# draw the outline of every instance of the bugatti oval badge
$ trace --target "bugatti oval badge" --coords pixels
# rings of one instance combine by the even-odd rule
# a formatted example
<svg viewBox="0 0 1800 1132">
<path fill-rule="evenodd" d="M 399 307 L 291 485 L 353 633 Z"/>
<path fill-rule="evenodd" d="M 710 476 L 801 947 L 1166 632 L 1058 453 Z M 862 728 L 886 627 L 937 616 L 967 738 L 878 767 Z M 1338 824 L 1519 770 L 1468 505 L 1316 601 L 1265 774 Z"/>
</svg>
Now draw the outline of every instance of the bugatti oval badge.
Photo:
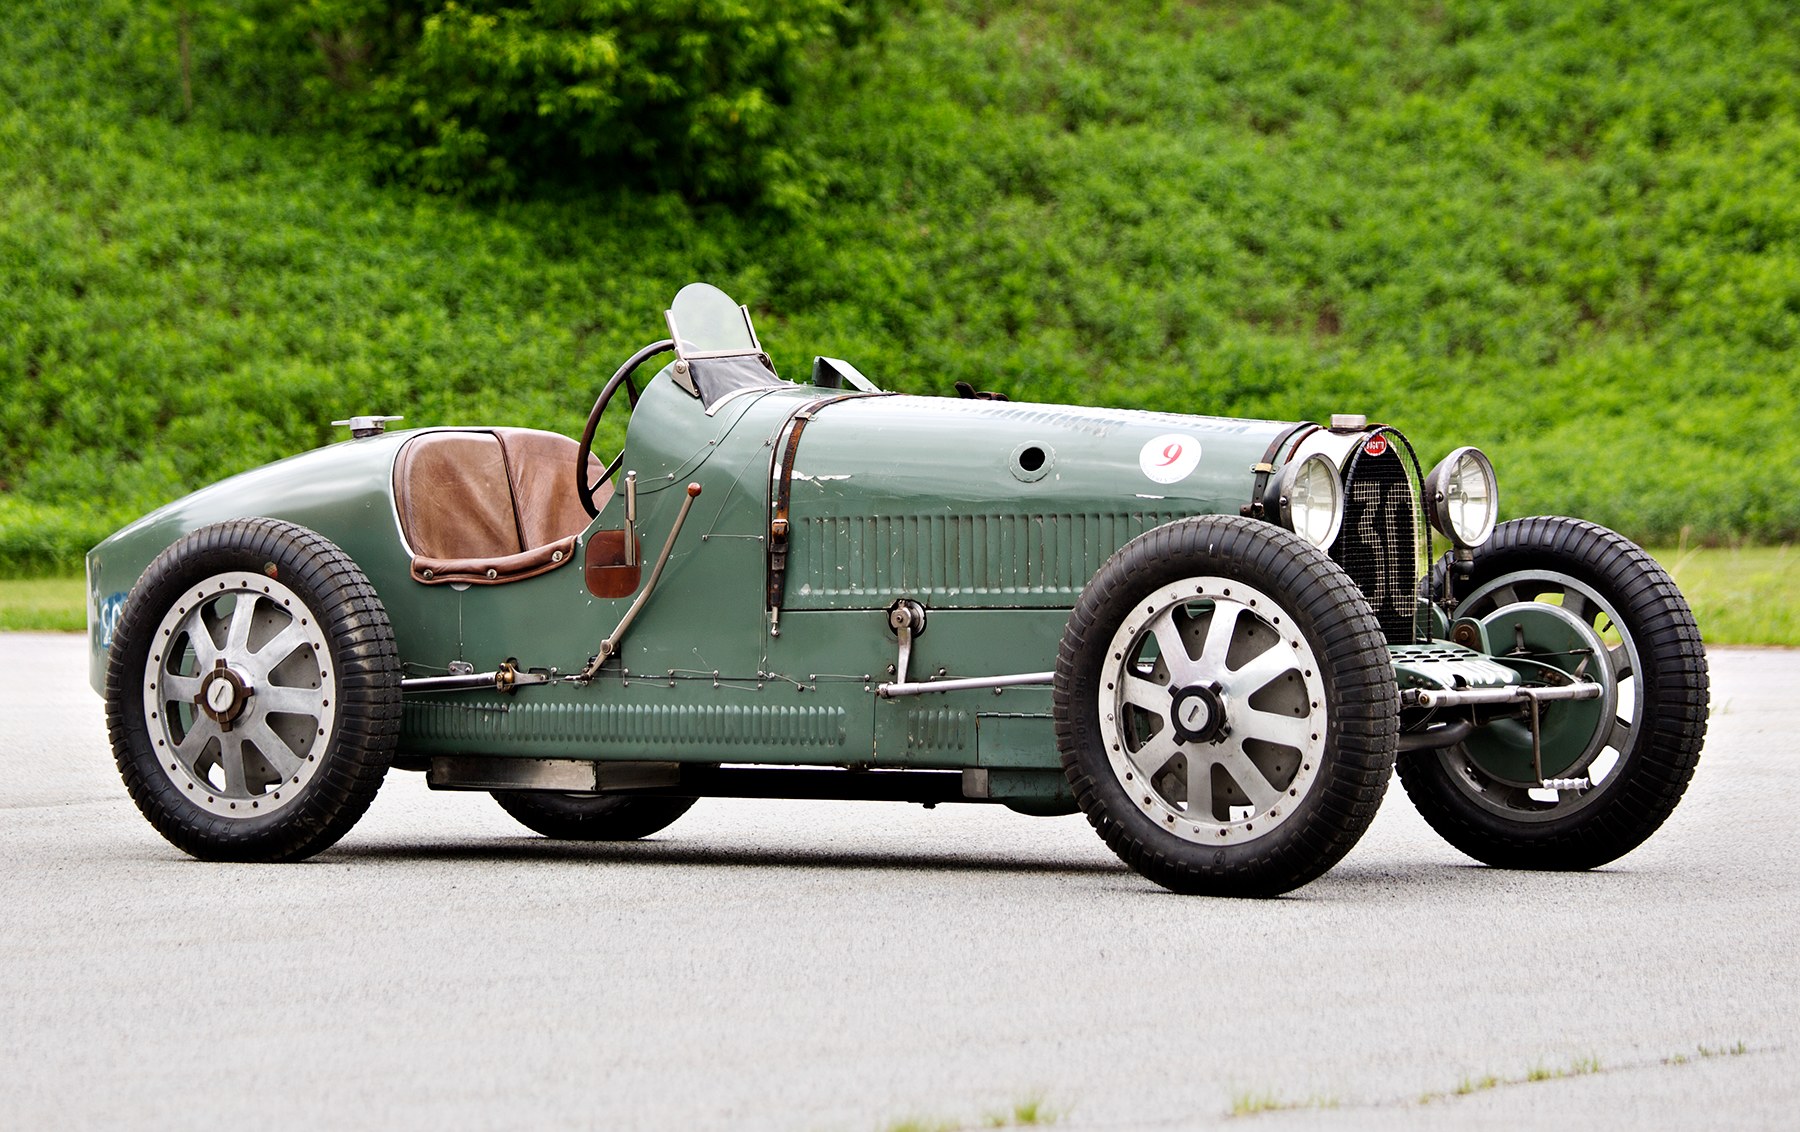
<svg viewBox="0 0 1800 1132">
<path fill-rule="evenodd" d="M 1140 468 L 1146 477 L 1157 483 L 1170 484 L 1180 481 L 1193 472 L 1201 456 L 1201 447 L 1197 438 L 1184 434 L 1162 434 L 1147 441 L 1139 452 Z"/>
<path fill-rule="evenodd" d="M 1387 451 L 1389 443 L 1384 435 L 1378 434 L 1368 440 L 1364 446 L 1364 453 L 1371 457 L 1377 457 L 1382 455 Z"/>
</svg>

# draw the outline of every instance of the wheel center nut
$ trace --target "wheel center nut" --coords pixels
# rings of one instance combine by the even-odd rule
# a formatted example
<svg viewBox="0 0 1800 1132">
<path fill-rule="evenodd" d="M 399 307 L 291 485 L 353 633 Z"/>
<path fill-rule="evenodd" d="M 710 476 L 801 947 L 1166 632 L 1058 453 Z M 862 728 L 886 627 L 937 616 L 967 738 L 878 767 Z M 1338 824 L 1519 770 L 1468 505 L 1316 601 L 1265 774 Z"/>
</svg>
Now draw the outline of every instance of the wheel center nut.
<svg viewBox="0 0 1800 1132">
<path fill-rule="evenodd" d="M 1214 685 L 1190 685 L 1172 690 L 1171 718 L 1178 742 L 1184 743 L 1217 742 L 1227 734 L 1224 705 L 1218 686 Z"/>
<path fill-rule="evenodd" d="M 196 703 L 209 717 L 221 724 L 229 724 L 241 714 L 246 701 L 253 691 L 249 680 L 233 669 L 222 664 L 207 674 L 202 684 Z"/>
</svg>

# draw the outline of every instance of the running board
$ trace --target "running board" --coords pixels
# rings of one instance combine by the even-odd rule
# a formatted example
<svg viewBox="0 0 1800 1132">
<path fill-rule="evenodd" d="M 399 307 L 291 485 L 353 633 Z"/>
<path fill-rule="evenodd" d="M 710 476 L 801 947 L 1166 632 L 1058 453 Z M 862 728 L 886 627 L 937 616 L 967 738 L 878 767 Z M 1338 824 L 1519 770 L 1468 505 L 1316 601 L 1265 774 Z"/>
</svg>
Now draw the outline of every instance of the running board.
<svg viewBox="0 0 1800 1132">
<path fill-rule="evenodd" d="M 529 790 L 574 793 L 774 799 L 898 801 L 931 805 L 948 802 L 984 802 L 1005 800 L 991 797 L 986 770 L 848 770 L 835 768 L 747 767 L 668 762 L 623 762 L 483 756 L 440 756 L 431 759 L 426 775 L 429 787 L 442 790 Z M 1060 779 L 1061 771 L 1047 773 Z"/>
</svg>

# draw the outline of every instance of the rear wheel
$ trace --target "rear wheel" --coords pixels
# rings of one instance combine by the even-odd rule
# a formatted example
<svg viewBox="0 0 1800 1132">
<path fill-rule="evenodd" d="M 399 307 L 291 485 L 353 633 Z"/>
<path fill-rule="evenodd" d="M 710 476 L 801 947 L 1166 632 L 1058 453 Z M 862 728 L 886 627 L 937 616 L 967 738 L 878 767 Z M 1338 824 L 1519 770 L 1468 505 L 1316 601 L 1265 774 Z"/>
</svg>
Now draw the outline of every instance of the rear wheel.
<svg viewBox="0 0 1800 1132">
<path fill-rule="evenodd" d="M 1129 542 L 1090 580 L 1071 616 L 1059 651 L 1054 690 L 1056 729 L 1064 767 L 1078 804 L 1109 846 L 1141 874 L 1177 892 L 1270 897 L 1305 884 L 1338 862 L 1368 827 L 1384 794 L 1397 742 L 1397 692 L 1384 638 L 1366 600 L 1337 563 L 1299 537 L 1265 523 L 1234 517 L 1205 517 L 1170 523 Z"/>
<path fill-rule="evenodd" d="M 696 798 L 639 797 L 568 794 L 533 791 L 495 791 L 492 796 L 507 813 L 538 834 L 554 839 L 584 841 L 613 841 L 641 839 L 663 830 L 694 806 Z"/>
<path fill-rule="evenodd" d="M 1602 684 L 1602 700 L 1546 705 L 1543 718 L 1545 762 L 1537 779 L 1531 774 L 1529 729 L 1513 720 L 1497 720 L 1454 747 L 1404 753 L 1397 766 L 1404 787 L 1425 820 L 1456 848 L 1492 866 L 1527 869 L 1575 870 L 1596 867 L 1622 856 L 1646 840 L 1672 813 L 1693 774 L 1704 738 L 1709 691 L 1705 656 L 1695 619 L 1671 578 L 1648 554 L 1615 532 L 1571 518 L 1534 518 L 1504 523 L 1475 555 L 1472 576 L 1457 587 L 1467 593 L 1454 612 L 1513 634 L 1491 642 L 1502 653 L 1521 646 L 1535 652 L 1532 610 L 1552 606 L 1572 620 L 1586 646 L 1541 659 Z"/>
<path fill-rule="evenodd" d="M 135 803 L 165 839 L 193 856 L 210 860 L 287 861 L 309 857 L 337 841 L 367 809 L 385 775 L 400 729 L 400 669 L 394 638 L 383 607 L 362 571 L 330 540 L 291 523 L 257 517 L 201 528 L 178 541 L 151 564 L 125 603 L 111 649 L 106 684 L 107 719 L 118 769 Z"/>
</svg>

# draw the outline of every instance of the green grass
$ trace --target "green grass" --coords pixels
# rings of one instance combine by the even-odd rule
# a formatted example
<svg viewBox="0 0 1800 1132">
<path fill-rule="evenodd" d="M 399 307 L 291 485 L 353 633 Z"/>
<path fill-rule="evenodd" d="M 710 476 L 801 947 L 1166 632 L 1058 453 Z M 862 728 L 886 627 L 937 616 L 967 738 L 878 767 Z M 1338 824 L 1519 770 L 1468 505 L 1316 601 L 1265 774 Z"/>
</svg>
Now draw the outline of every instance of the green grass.
<svg viewBox="0 0 1800 1132">
<path fill-rule="evenodd" d="M 85 584 L 82 578 L 0 579 L 0 631 L 81 631 L 85 623 Z"/>
<path fill-rule="evenodd" d="M 1312 1097 L 1300 1100 L 1291 1100 L 1269 1092 L 1247 1091 L 1234 1095 L 1228 1115 L 1235 1118 L 1250 1117 L 1272 1112 L 1308 1110 L 1331 1110 L 1340 1107 L 1340 1102 L 1332 1097 Z"/>
<path fill-rule="evenodd" d="M 982 1127 L 994 1129 L 1039 1127 L 1055 1124 L 1062 1114 L 1046 1102 L 1042 1096 L 1033 1095 L 1015 1102 L 1008 1110 L 990 1113 L 983 1119 Z"/>
<path fill-rule="evenodd" d="M 1504 1077 L 1494 1074 L 1486 1074 L 1476 1077 L 1464 1077 L 1453 1089 L 1442 1091 L 1428 1091 L 1419 1096 L 1415 1103 L 1422 1106 L 1502 1088 L 1602 1073 L 1603 1068 L 1598 1057 L 1590 1055 L 1576 1058 L 1566 1068 L 1553 1068 L 1538 1064 L 1522 1075 Z M 1673 1064 L 1668 1059 L 1664 1059 L 1664 1064 Z"/>
<path fill-rule="evenodd" d="M 707 277 L 749 303 L 782 371 L 803 376 L 815 352 L 848 358 L 892 389 L 944 393 L 959 378 L 1018 397 L 1297 420 L 1356 410 L 1405 428 L 1428 463 L 1457 443 L 1480 443 L 1496 458 L 1507 514 L 1579 514 L 1647 542 L 1778 543 L 1800 539 L 1800 381 L 1800 9 L 1775 0 L 1740 3 L 1487 0 L 1120 5 L 1104 0 L 913 0 L 872 40 L 815 57 L 785 114 L 816 205 L 788 213 L 697 205 L 678 194 L 608 189 L 479 206 L 377 181 L 357 147 L 322 125 L 235 102 L 217 77 L 196 73 L 194 113 L 183 113 L 167 29 L 145 30 L 169 5 L 31 0 L 0 21 L 0 445 L 0 574 L 72 571 L 95 533 L 225 474 L 328 440 L 330 420 L 359 412 L 404 413 L 408 424 L 502 422 L 577 431 L 590 397 L 622 357 L 661 332 L 660 313 L 680 283 Z"/>
<path fill-rule="evenodd" d="M 1741 1040 L 1731 1045 L 1723 1047 L 1715 1047 L 1700 1045 L 1696 1047 L 1696 1053 L 1691 1056 L 1684 1053 L 1675 1054 L 1663 1059 L 1665 1065 L 1684 1065 L 1695 1059 L 1706 1060 L 1723 1057 L 1743 1056 L 1751 1051 L 1745 1041 Z"/>
<path fill-rule="evenodd" d="M 1010 1129 L 1048 1126 L 1057 1122 L 1061 1114 L 1045 1102 L 1041 1096 L 1033 1095 L 1015 1102 L 1009 1109 L 989 1113 L 978 1122 L 935 1117 L 908 1117 L 885 1125 L 882 1132 L 971 1132 L 975 1129 Z"/>
<path fill-rule="evenodd" d="M 1785 545 L 1777 547 L 1735 548 L 1678 548 L 1652 552 L 1672 575 L 1688 599 L 1701 628 L 1703 639 L 1711 643 L 1800 647 L 1800 547 Z"/>
<path fill-rule="evenodd" d="M 1344 1101 L 1333 1098 L 1322 1100 L 1290 1101 L 1268 1092 L 1243 1092 L 1235 1096 L 1227 1115 L 1233 1117 L 1255 1116 L 1263 1113 L 1311 1108 L 1341 1108 L 1386 1109 L 1411 1105 L 1430 1106 L 1494 1090 L 1581 1077 L 1611 1071 L 1642 1069 L 1657 1065 L 1674 1067 L 1687 1065 L 1696 1059 L 1743 1056 L 1754 1051 L 1741 1040 L 1732 1045 L 1723 1047 L 1697 1046 L 1695 1054 L 1679 1053 L 1649 1061 L 1604 1066 L 1597 1055 L 1576 1056 L 1566 1067 L 1554 1067 L 1539 1063 L 1520 1075 L 1504 1076 L 1493 1073 L 1463 1077 L 1454 1088 L 1426 1091 L 1410 1099 L 1381 1098 Z"/>
</svg>

